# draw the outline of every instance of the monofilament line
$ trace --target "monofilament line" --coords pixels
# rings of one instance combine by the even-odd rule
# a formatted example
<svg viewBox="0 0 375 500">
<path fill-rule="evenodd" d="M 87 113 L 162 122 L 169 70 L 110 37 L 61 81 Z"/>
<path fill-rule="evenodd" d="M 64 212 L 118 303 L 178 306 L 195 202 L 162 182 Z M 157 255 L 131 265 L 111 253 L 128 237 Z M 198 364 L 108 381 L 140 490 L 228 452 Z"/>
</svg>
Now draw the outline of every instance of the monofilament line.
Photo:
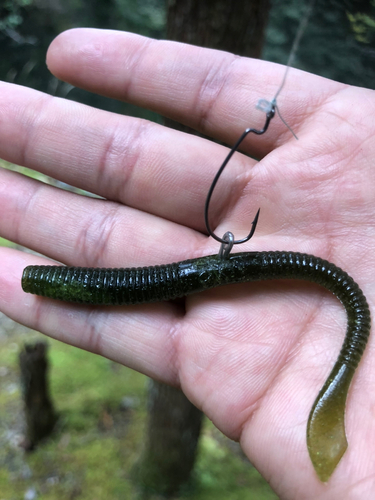
<svg viewBox="0 0 375 500">
<path fill-rule="evenodd" d="M 307 28 L 308 22 L 314 6 L 315 0 L 310 0 L 308 4 L 304 14 L 300 22 L 293 44 L 290 52 L 285 71 L 281 84 L 274 97 L 273 101 L 276 102 L 278 96 L 283 88 L 286 81 L 287 75 L 290 68 L 292 64 L 298 49 L 302 36 Z"/>
</svg>

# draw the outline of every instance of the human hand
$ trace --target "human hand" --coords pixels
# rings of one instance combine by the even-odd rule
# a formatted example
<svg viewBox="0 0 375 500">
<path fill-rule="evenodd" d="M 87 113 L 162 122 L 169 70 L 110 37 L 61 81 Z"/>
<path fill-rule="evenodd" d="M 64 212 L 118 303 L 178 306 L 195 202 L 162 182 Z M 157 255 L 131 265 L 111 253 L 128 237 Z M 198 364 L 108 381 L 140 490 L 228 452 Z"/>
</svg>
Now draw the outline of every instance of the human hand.
<svg viewBox="0 0 375 500">
<path fill-rule="evenodd" d="M 116 115 L 12 85 L 1 83 L 0 130 L 0 157 L 26 166 L 105 198 L 95 199 L 63 191 L 8 171 L 0 171 L 0 235 L 46 255 L 44 259 L 1 247 L 0 309 L 11 318 L 60 340 L 100 354 L 183 389 L 186 395 L 229 437 L 239 440 L 245 452 L 282 499 L 368 498 L 373 486 L 375 428 L 372 415 L 375 399 L 372 337 L 357 372 L 348 397 L 346 420 L 349 448 L 327 485 L 318 482 L 306 449 L 306 425 L 309 411 L 338 354 L 345 333 L 346 315 L 337 300 L 323 289 L 309 283 L 277 282 L 244 284 L 216 289 L 186 298 L 184 303 L 166 303 L 129 307 L 90 307 L 67 304 L 24 294 L 19 283 L 25 265 L 49 263 L 50 259 L 76 266 L 123 267 L 160 264 L 217 253 L 219 245 L 204 234 L 203 207 L 209 185 L 228 151 L 223 146 L 134 118 Z M 238 238 L 246 235 L 258 207 L 262 207 L 255 237 L 239 250 L 299 250 L 325 258 L 346 270 L 360 285 L 373 309 L 375 268 L 373 255 L 375 198 L 373 169 L 375 99 L 372 91 L 350 87 L 292 69 L 278 102 L 284 118 L 298 135 L 298 142 L 276 117 L 264 137 L 248 136 L 241 148 L 260 162 L 236 153 L 220 180 L 210 207 L 210 219 L 220 237 L 228 229 Z M 52 43 L 46 62 L 57 77 L 83 88 L 158 111 L 213 138 L 232 145 L 246 127 L 262 128 L 265 116 L 254 108 L 258 98 L 272 99 L 282 79 L 285 67 L 261 61 L 235 57 L 230 54 L 167 42 L 154 41 L 129 33 L 81 29 L 65 32 Z"/>
</svg>

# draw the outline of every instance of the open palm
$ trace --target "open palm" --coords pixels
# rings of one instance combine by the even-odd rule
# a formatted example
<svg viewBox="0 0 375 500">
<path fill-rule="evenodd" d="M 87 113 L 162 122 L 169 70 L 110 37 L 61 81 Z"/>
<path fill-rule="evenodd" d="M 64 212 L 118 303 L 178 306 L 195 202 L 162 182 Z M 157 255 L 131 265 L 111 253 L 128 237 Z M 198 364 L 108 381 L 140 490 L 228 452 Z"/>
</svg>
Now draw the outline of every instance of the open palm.
<svg viewBox="0 0 375 500">
<path fill-rule="evenodd" d="M 204 201 L 211 181 L 228 151 L 224 146 L 138 119 L 112 114 L 2 82 L 0 112 L 0 157 L 29 167 L 102 197 L 93 198 L 66 192 L 8 171 L 0 170 L 0 235 L 46 255 L 42 258 L 1 247 L 0 309 L 13 319 L 63 341 L 100 354 L 180 388 L 229 437 L 240 440 L 245 453 L 283 499 L 367 498 L 375 488 L 375 384 L 374 343 L 371 339 L 349 392 L 346 420 L 349 448 L 327 486 L 318 482 L 306 449 L 306 425 L 309 411 L 338 354 L 346 328 L 346 313 L 335 297 L 318 286 L 303 282 L 281 281 L 233 285 L 190 296 L 183 302 L 126 307 L 90 307 L 73 305 L 25 294 L 20 287 L 22 271 L 26 265 L 49 263 L 49 259 L 76 266 L 126 267 L 167 263 L 219 252 L 219 244 L 206 236 L 203 215 Z M 220 180 L 211 205 L 210 218 L 218 236 L 231 229 L 237 239 L 246 235 L 258 207 L 262 208 L 256 234 L 241 250 L 284 250 L 310 252 L 343 268 L 359 283 L 373 309 L 375 294 L 375 259 L 372 246 L 375 239 L 375 167 L 375 95 L 369 90 L 353 88 L 292 69 L 278 103 L 283 116 L 300 138 L 297 142 L 277 117 L 264 136 L 248 136 L 241 147 L 246 156 L 237 152 Z M 156 41 L 127 33 L 80 29 L 63 33 L 51 44 L 47 59 L 50 70 L 60 78 L 82 88 L 152 109 L 224 143 L 233 144 L 247 126 L 262 128 L 266 116 L 254 108 L 258 98 L 273 99 L 285 69 L 278 65 L 185 45 Z"/>
</svg>

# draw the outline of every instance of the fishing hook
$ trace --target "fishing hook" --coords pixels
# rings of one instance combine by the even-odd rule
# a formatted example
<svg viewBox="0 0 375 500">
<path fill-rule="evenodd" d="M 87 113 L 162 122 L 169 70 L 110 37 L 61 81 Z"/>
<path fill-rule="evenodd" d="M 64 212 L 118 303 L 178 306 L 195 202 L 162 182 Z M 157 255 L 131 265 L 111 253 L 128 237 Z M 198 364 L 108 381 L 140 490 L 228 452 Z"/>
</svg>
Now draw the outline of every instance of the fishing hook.
<svg viewBox="0 0 375 500">
<path fill-rule="evenodd" d="M 227 258 L 233 246 L 233 245 L 245 243 L 252 237 L 255 231 L 258 220 L 260 209 L 258 209 L 257 213 L 252 223 L 251 229 L 248 235 L 244 238 L 238 240 L 234 240 L 233 233 L 228 232 L 221 238 L 214 233 L 210 226 L 208 214 L 209 212 L 209 206 L 212 195 L 216 185 L 224 169 L 239 146 L 248 134 L 252 132 L 258 135 L 264 134 L 268 129 L 271 119 L 275 116 L 276 106 L 276 101 L 271 101 L 269 109 L 267 111 L 265 124 L 261 130 L 250 128 L 246 129 L 237 141 L 230 151 L 216 174 L 208 192 L 205 204 L 204 217 L 207 230 L 210 236 L 222 244 L 219 254 L 221 258 Z"/>
</svg>

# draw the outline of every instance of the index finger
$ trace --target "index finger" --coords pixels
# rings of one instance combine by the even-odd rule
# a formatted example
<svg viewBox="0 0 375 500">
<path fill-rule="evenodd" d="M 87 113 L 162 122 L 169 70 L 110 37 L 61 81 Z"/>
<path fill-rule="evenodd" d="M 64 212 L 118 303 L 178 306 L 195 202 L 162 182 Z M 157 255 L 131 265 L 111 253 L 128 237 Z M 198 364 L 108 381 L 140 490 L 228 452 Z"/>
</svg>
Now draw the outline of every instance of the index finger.
<svg viewBox="0 0 375 500">
<path fill-rule="evenodd" d="M 271 100 L 275 95 L 283 79 L 285 67 L 280 65 L 259 60 L 240 57 L 224 52 L 167 41 L 158 41 L 130 33 L 89 29 L 74 29 L 61 34 L 52 42 L 47 55 L 48 68 L 59 78 L 79 87 L 114 98 L 127 101 L 152 110 L 185 124 L 211 137 L 232 144 L 246 127 L 262 128 L 266 117 L 254 107 L 260 98 Z M 297 133 L 304 116 L 342 85 L 298 70 L 292 70 L 289 74 L 279 102 L 284 118 Z M 263 137 L 248 137 L 244 150 L 253 156 L 260 158 L 292 136 L 279 119 L 272 126 L 272 134 L 267 134 Z"/>
</svg>

